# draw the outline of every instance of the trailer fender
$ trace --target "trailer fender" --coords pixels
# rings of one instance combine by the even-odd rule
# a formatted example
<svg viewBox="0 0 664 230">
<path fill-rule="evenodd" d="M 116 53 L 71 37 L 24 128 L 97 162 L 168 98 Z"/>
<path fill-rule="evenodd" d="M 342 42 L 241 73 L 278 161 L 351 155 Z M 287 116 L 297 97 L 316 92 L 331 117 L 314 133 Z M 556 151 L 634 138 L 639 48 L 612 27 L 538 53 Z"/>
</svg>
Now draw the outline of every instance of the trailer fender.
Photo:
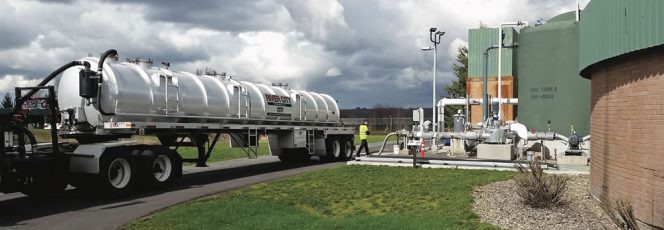
<svg viewBox="0 0 664 230">
<path fill-rule="evenodd" d="M 120 141 L 118 142 L 109 142 L 103 143 L 85 144 L 79 145 L 74 151 L 66 154 L 69 155 L 70 162 L 69 167 L 70 172 L 77 173 L 98 174 L 99 170 L 100 160 L 103 154 L 107 149 L 115 147 L 133 145 L 137 143 L 130 141 Z"/>
</svg>

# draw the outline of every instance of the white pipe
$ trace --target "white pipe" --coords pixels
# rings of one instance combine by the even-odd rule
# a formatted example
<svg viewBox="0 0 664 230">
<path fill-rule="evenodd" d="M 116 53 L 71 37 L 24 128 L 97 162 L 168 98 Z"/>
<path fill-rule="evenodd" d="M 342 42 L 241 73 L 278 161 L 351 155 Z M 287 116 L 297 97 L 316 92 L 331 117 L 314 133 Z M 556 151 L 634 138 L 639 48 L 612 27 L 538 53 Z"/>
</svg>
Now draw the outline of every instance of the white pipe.
<svg viewBox="0 0 664 230">
<path fill-rule="evenodd" d="M 432 113 L 433 121 L 432 132 L 436 132 L 438 124 L 437 121 L 437 115 L 435 110 L 434 112 L 434 110 L 436 103 L 436 68 L 437 44 L 438 43 L 434 42 L 434 49 L 433 70 L 433 88 L 432 109 Z M 432 142 L 432 146 L 436 145 L 435 144 L 435 138 Z"/>
<path fill-rule="evenodd" d="M 575 11 L 576 19 L 577 23 L 580 19 L 580 7 L 579 0 L 576 1 L 577 6 L 576 13 Z"/>
<path fill-rule="evenodd" d="M 468 99 L 462 98 L 444 98 L 438 101 L 438 107 L 443 107 L 449 105 L 465 105 L 469 104 L 472 105 L 476 105 L 483 104 L 483 99 L 481 98 L 472 98 Z M 503 99 L 499 101 L 505 104 L 518 104 L 518 98 L 503 98 Z M 498 98 L 493 98 L 492 97 L 491 102 L 499 102 Z"/>
<path fill-rule="evenodd" d="M 515 168 L 515 163 L 500 162 L 480 161 L 476 160 L 460 161 L 438 160 L 428 160 L 428 164 L 441 165 L 466 166 L 489 167 L 511 168 Z M 395 163 L 412 163 L 413 159 L 409 158 L 389 158 L 369 157 L 360 158 L 362 162 L 372 162 Z M 543 164 L 545 165 L 541 165 L 542 169 L 548 169 L 548 165 Z"/>
<path fill-rule="evenodd" d="M 592 135 L 586 135 L 588 136 L 584 136 L 581 140 L 581 142 L 585 142 L 589 140 L 590 140 L 591 136 Z"/>
<path fill-rule="evenodd" d="M 499 27 L 498 40 L 498 70 L 497 74 L 498 80 L 498 98 L 502 100 L 502 89 L 501 91 L 502 85 L 501 81 L 502 77 L 502 48 L 503 44 L 502 33 L 502 27 L 507 26 L 518 26 L 522 25 L 526 26 L 529 24 L 526 22 L 516 21 L 518 22 L 513 22 L 501 23 Z M 502 105 L 501 101 L 498 101 L 498 116 L 499 120 L 502 120 Z"/>
<path fill-rule="evenodd" d="M 436 107 L 437 113 L 440 118 L 441 127 L 437 131 L 445 132 L 444 125 L 445 125 L 444 120 L 444 112 L 445 106 L 450 105 L 475 105 L 484 103 L 482 98 L 471 98 L 467 99 L 463 98 L 443 98 L 439 100 Z M 503 104 L 518 104 L 518 98 L 503 98 L 501 101 L 497 98 L 492 98 L 491 101 L 496 102 L 500 101 Z"/>
<path fill-rule="evenodd" d="M 430 165 L 431 164 L 451 165 L 464 166 L 469 166 L 490 167 L 494 167 L 513 168 L 515 167 L 515 163 L 492 162 L 482 161 L 456 161 L 434 160 L 429 160 Z M 544 169 L 548 169 L 548 165 L 542 165 L 540 166 Z"/>
</svg>

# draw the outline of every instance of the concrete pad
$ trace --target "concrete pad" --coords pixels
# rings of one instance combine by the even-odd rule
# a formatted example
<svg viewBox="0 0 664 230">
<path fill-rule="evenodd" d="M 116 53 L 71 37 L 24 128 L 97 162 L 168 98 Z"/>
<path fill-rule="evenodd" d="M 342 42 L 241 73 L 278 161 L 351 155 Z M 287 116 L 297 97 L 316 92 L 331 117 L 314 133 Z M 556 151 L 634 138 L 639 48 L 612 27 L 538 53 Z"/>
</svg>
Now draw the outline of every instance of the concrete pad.
<svg viewBox="0 0 664 230">
<path fill-rule="evenodd" d="M 508 160 L 514 160 L 513 151 L 513 145 L 509 144 L 479 144 L 477 147 L 477 158 L 482 159 Z"/>
<path fill-rule="evenodd" d="M 582 156 L 574 155 L 570 155 L 558 154 L 557 164 L 562 165 L 580 165 L 584 166 L 588 165 L 588 159 L 590 159 L 586 156 L 580 155 Z"/>
</svg>

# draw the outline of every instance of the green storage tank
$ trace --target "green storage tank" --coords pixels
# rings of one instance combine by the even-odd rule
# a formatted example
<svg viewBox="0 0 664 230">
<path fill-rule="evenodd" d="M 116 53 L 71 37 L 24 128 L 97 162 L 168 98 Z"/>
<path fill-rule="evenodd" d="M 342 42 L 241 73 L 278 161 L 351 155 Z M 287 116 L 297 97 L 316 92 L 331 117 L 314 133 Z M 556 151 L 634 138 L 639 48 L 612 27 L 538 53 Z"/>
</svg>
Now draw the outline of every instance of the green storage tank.
<svg viewBox="0 0 664 230">
<path fill-rule="evenodd" d="M 483 54 L 486 50 L 487 47 L 498 44 L 498 28 L 478 28 L 478 29 L 469 29 L 468 39 L 469 51 L 468 60 L 469 70 L 468 77 L 473 78 L 481 78 L 484 73 L 484 59 Z M 502 52 L 501 68 L 502 76 L 516 76 L 516 71 L 513 71 L 514 55 L 514 49 L 503 49 Z M 492 49 L 489 53 L 488 77 L 497 77 L 498 49 Z M 506 27 L 502 29 L 505 36 L 503 44 L 508 45 L 512 44 L 514 40 L 518 40 L 518 34 L 513 27 Z"/>
<path fill-rule="evenodd" d="M 522 28 L 518 40 L 519 45 L 517 59 L 517 67 L 519 74 L 519 82 L 518 93 L 519 97 L 518 116 L 518 121 L 524 124 L 529 128 L 533 128 L 539 131 L 546 131 L 550 120 L 552 131 L 565 135 L 570 135 L 572 125 L 577 134 L 584 136 L 589 134 L 590 112 L 590 81 L 580 77 L 578 69 L 579 61 L 579 26 L 574 12 L 569 12 L 557 16 L 551 19 L 546 24 Z"/>
</svg>

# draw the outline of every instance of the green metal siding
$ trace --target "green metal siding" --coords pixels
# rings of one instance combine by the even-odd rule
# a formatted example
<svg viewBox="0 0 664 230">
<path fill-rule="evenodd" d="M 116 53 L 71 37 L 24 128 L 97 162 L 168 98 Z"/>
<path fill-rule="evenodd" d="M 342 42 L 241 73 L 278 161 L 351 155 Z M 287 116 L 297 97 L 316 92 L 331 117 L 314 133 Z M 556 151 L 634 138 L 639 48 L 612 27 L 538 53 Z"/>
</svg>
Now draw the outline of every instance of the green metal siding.
<svg viewBox="0 0 664 230">
<path fill-rule="evenodd" d="M 578 70 L 578 25 L 574 17 L 557 17 L 546 24 L 522 29 L 518 38 L 519 47 L 516 67 L 519 72 L 519 82 L 518 93 L 519 97 L 518 120 L 529 128 L 533 128 L 539 131 L 547 131 L 547 121 L 551 120 L 551 130 L 564 135 L 569 135 L 572 124 L 579 135 L 589 135 L 590 105 L 590 81 L 579 77 Z"/>
<path fill-rule="evenodd" d="M 581 14 L 580 33 L 579 69 L 584 77 L 588 67 L 598 62 L 634 51 L 664 44 L 664 1 L 660 0 L 595 0 L 590 2 Z"/>
<path fill-rule="evenodd" d="M 469 77 L 482 77 L 484 72 L 484 60 L 483 54 L 487 47 L 498 44 L 498 28 L 482 28 L 480 29 L 470 29 L 468 37 L 469 51 L 468 63 L 469 65 Z M 517 74 L 513 70 L 514 57 L 512 49 L 502 49 L 502 67 L 501 71 L 504 76 L 514 76 Z M 497 59 L 498 49 L 492 49 L 489 54 L 489 69 L 488 76 L 497 76 L 497 67 L 498 57 Z M 506 26 L 503 30 L 505 34 L 504 44 L 507 45 L 512 44 L 513 39 L 518 39 L 518 35 L 514 29 Z"/>
</svg>

